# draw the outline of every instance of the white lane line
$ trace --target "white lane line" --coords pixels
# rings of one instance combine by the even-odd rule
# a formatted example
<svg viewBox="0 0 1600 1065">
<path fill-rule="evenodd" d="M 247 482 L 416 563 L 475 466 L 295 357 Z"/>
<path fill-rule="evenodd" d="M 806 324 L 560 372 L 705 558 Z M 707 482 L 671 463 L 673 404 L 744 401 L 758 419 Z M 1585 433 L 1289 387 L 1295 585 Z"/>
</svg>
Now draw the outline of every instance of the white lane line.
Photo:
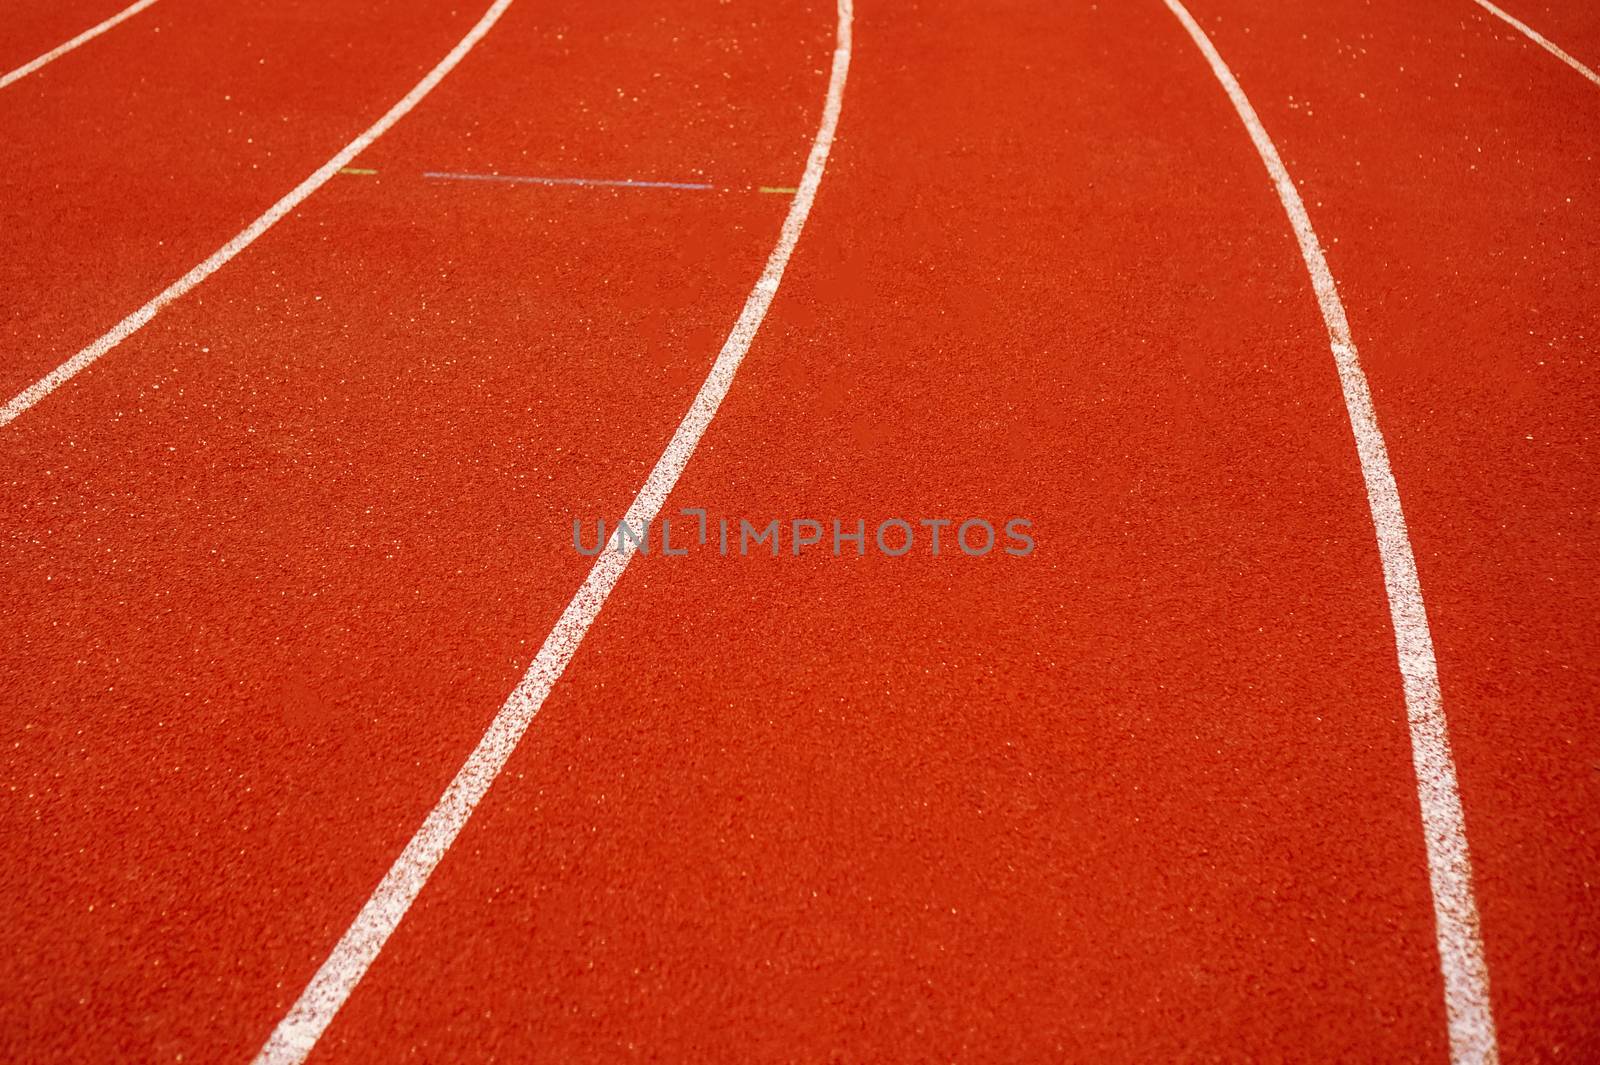
<svg viewBox="0 0 1600 1065">
<path fill-rule="evenodd" d="M 1497 1045 L 1463 815 L 1442 705 L 1435 657 L 1415 562 L 1385 444 L 1340 296 L 1301 198 L 1274 145 L 1241 87 L 1204 31 L 1179 0 L 1164 0 L 1200 49 L 1236 109 L 1268 171 L 1294 231 L 1324 319 L 1357 449 L 1382 563 L 1408 717 L 1414 769 L 1424 830 L 1447 1014 L 1451 1061 L 1457 1065 L 1489 1065 L 1497 1060 Z"/>
<path fill-rule="evenodd" d="M 36 71 L 58 58 L 106 32 L 154 4 L 157 0 L 140 0 L 50 51 L 0 77 L 0 90 Z"/>
<path fill-rule="evenodd" d="M 451 51 L 390 110 L 221 248 L 88 346 L 7 402 L 0 410 L 0 427 L 4 427 L 151 321 L 166 306 L 188 293 L 262 236 L 406 115 L 444 79 L 491 29 L 514 0 L 497 0 Z"/>
<path fill-rule="evenodd" d="M 1487 0 L 1474 0 L 1482 7 L 1514 28 L 1594 84 L 1600 87 L 1600 75 L 1588 67 L 1526 24 Z"/>
<path fill-rule="evenodd" d="M 603 552 L 565 609 L 516 689 L 512 692 L 463 766 L 255 1059 L 257 1065 L 302 1063 L 372 964 L 512 754 L 634 555 L 631 547 L 623 552 Z M 645 528 L 654 520 L 715 415 L 772 302 L 816 196 L 834 138 L 851 57 L 852 0 L 837 0 L 836 47 L 820 125 L 777 243 L 709 373 L 666 448 L 622 519 L 634 528 Z"/>
</svg>

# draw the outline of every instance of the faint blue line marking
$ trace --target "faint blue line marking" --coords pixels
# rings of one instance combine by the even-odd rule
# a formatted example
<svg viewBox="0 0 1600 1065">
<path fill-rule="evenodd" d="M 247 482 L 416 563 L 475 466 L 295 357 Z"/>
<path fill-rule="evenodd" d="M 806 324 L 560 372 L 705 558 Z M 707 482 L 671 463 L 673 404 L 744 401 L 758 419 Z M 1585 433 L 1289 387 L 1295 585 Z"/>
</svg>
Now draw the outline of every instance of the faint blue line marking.
<svg viewBox="0 0 1600 1065">
<path fill-rule="evenodd" d="M 423 177 L 433 179 L 569 186 L 599 186 L 645 188 L 659 188 L 689 190 L 714 190 L 713 184 L 622 179 L 604 179 L 487 174 L 471 174 L 444 172 L 424 172 Z"/>
</svg>

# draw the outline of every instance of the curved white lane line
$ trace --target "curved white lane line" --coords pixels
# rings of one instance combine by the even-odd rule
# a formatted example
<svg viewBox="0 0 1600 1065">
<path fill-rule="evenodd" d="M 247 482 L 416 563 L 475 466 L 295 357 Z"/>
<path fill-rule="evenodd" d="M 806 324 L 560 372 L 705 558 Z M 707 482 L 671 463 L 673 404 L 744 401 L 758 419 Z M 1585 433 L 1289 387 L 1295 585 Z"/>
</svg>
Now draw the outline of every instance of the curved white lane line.
<svg viewBox="0 0 1600 1065">
<path fill-rule="evenodd" d="M 255 1059 L 258 1065 L 284 1065 L 303 1061 L 372 964 L 514 751 L 634 555 L 631 543 L 625 551 L 602 553 L 556 623 L 527 672 L 425 820 Z M 836 46 L 821 122 L 777 243 L 709 373 L 666 448 L 622 519 L 633 528 L 647 528 L 658 514 L 717 411 L 770 306 L 811 209 L 832 146 L 851 57 L 852 0 L 837 0 Z"/>
<path fill-rule="evenodd" d="M 1596 85 L 1600 87 L 1600 75 L 1588 67 L 1526 24 L 1487 0 L 1475 0 L 1479 5 L 1517 30 L 1578 73 Z"/>
<path fill-rule="evenodd" d="M 133 4 L 57 47 L 22 66 L 0 76 L 0 90 L 36 71 L 49 63 L 104 33 L 154 4 L 157 0 L 138 0 Z"/>
<path fill-rule="evenodd" d="M 404 117 L 445 78 L 489 31 L 514 0 L 497 0 L 443 60 L 376 122 L 227 243 L 117 325 L 0 408 L 0 427 L 4 427 L 151 321 L 161 309 L 192 290 L 253 243 Z"/>
<path fill-rule="evenodd" d="M 1384 574 L 1409 724 L 1414 770 L 1425 836 L 1448 1023 L 1451 1058 L 1455 1065 L 1487 1065 L 1497 1060 L 1496 1040 L 1462 809 L 1442 705 L 1435 657 L 1415 562 L 1395 482 L 1369 390 L 1339 294 L 1300 195 L 1254 109 L 1212 42 L 1179 0 L 1164 0 L 1200 49 L 1236 109 L 1268 171 L 1294 231 L 1324 319 L 1357 449 Z"/>
</svg>

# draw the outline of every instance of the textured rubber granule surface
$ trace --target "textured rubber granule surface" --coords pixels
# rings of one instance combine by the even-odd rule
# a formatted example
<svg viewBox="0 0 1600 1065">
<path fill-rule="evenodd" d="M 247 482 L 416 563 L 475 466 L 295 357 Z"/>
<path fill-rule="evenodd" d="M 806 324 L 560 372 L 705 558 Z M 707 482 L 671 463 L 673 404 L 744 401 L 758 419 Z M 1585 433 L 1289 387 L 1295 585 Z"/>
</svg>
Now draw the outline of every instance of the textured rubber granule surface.
<svg viewBox="0 0 1600 1065">
<path fill-rule="evenodd" d="M 634 558 L 500 778 L 312 1053 L 312 1060 L 1448 1061 L 1451 1051 L 1402 681 L 1367 497 L 1327 333 L 1282 204 L 1213 70 L 1163 3 L 859 2 L 839 133 L 803 237 L 730 392 L 663 510 L 688 556 Z M 683 417 L 772 250 L 819 124 L 837 25 L 832 3 L 519 1 L 415 110 L 239 257 L 0 432 L 0 861 L 0 1058 L 10 1061 L 248 1060 L 286 1014 L 486 729 L 590 569 L 571 532 L 624 512 Z M 1414 545 L 1459 776 L 1501 1061 L 1600 1060 L 1596 527 L 1595 372 L 1600 90 L 1476 3 L 1192 1 L 1298 186 L 1349 313 Z M 13 396 L 186 273 L 373 123 L 459 42 L 489 2 L 160 3 L 0 93 L 0 382 Z M 2 2 L 0 72 L 26 62 L 126 6 Z M 1600 22 L 1591 4 L 1502 4 L 1592 68 L 1600 64 Z M 782 553 L 737 557 L 738 519 L 783 525 Z M 733 521 L 734 558 L 696 542 L 684 507 Z M 885 518 L 911 522 L 917 546 L 893 559 L 870 542 Z M 974 559 L 954 539 L 969 517 L 997 527 L 998 549 Z M 832 521 L 867 523 L 866 554 L 830 548 Z M 823 522 L 823 543 L 790 553 L 793 518 Z M 1029 519 L 1033 554 L 1004 554 L 1009 518 Z M 919 518 L 951 519 L 935 558 Z M 667 182 L 677 188 L 506 180 Z"/>
</svg>

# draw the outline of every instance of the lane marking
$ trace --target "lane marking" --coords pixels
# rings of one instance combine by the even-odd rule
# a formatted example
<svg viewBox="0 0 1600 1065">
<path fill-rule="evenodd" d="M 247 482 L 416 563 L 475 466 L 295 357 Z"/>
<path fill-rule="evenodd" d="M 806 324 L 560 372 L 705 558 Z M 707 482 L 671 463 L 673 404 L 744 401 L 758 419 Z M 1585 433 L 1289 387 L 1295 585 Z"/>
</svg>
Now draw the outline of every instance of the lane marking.
<svg viewBox="0 0 1600 1065">
<path fill-rule="evenodd" d="M 799 190 L 792 186 L 719 186 L 714 184 L 652 180 L 513 175 L 425 171 L 420 176 L 425 179 L 552 186 L 603 187 L 720 191 L 725 193 L 751 191 L 767 194 L 793 195 Z M 350 175 L 377 175 L 377 169 L 343 167 L 338 173 Z"/>
<path fill-rule="evenodd" d="M 1200 49 L 1236 109 L 1270 175 L 1295 234 L 1324 319 L 1357 449 L 1382 564 L 1408 718 L 1414 772 L 1423 822 L 1446 1007 L 1451 1058 L 1454 1065 L 1488 1065 L 1497 1061 L 1497 1045 L 1463 814 L 1443 710 L 1434 651 L 1415 561 L 1385 445 L 1342 301 L 1300 195 L 1254 108 L 1211 41 L 1179 0 L 1163 0 Z"/>
<path fill-rule="evenodd" d="M 622 179 L 528 176 L 439 172 L 423 172 L 422 176 L 429 179 L 444 180 L 494 182 L 559 186 L 589 186 L 675 189 L 684 190 L 714 190 L 716 186 L 706 183 L 700 183 Z"/>
<path fill-rule="evenodd" d="M 385 114 L 231 240 L 117 325 L 0 408 L 0 428 L 4 427 L 150 322 L 164 307 L 188 293 L 247 248 L 378 139 L 408 113 L 442 81 L 493 27 L 514 0 L 496 0 L 456 46 L 415 86 Z"/>
<path fill-rule="evenodd" d="M 57 47 L 18 68 L 0 76 L 0 90 L 38 70 L 63 55 L 72 51 L 153 5 L 157 0 L 138 0 L 133 4 Z"/>
<path fill-rule="evenodd" d="M 1480 6 L 1520 32 L 1594 84 L 1600 87 L 1600 75 L 1588 67 L 1526 24 L 1487 0 L 1473 0 Z"/>
<path fill-rule="evenodd" d="M 564 610 L 527 671 L 449 786 L 255 1059 L 258 1065 L 282 1065 L 303 1062 L 384 946 L 512 754 L 634 555 L 631 549 L 602 554 Z M 640 529 L 654 521 L 730 388 L 735 375 L 767 313 L 808 216 L 821 181 L 837 127 L 851 55 L 852 0 L 837 0 L 836 45 L 822 118 L 800 182 L 776 244 L 714 364 L 666 448 L 622 519 Z"/>
<path fill-rule="evenodd" d="M 727 192 L 754 191 L 769 194 L 793 195 L 799 190 L 792 186 L 719 186 L 713 183 L 631 179 L 514 175 L 425 171 L 421 176 L 426 179 L 544 185 L 549 186 L 582 186 L 717 191 Z"/>
</svg>

